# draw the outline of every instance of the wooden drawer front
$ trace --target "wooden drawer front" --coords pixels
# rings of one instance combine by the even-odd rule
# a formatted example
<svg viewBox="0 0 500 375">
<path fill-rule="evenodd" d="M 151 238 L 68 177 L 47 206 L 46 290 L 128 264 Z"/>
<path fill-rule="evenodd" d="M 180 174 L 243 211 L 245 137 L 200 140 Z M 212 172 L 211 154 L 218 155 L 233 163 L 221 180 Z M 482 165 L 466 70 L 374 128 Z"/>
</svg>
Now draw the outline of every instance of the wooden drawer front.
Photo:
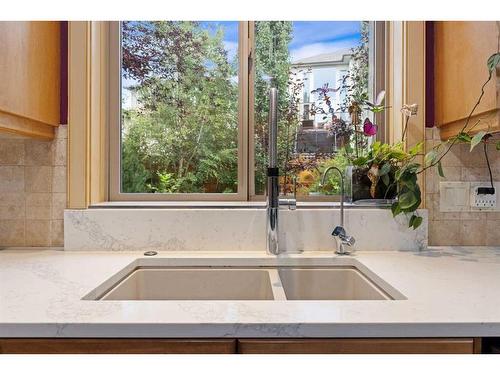
<svg viewBox="0 0 500 375">
<path fill-rule="evenodd" d="M 72 339 L 68 338 L 54 339 L 39 338 L 33 339 L 19 339 L 0 339 L 0 353 L 5 354 L 108 354 L 231 354 L 236 352 L 236 340 L 230 339 L 115 339 Z"/>
<path fill-rule="evenodd" d="M 242 339 L 238 340 L 238 353 L 245 354 L 449 354 L 470 354 L 474 353 L 474 340 L 469 338 L 461 339 L 422 339 L 417 338 L 413 339 Z"/>
</svg>

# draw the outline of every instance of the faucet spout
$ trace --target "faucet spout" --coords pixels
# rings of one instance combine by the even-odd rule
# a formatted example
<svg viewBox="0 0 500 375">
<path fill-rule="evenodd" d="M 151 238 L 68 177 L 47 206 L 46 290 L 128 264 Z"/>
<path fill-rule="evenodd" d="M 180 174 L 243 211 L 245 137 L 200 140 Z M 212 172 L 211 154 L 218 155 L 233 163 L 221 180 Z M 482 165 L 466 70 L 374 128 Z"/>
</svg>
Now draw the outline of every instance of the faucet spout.
<svg viewBox="0 0 500 375">
<path fill-rule="evenodd" d="M 342 172 L 338 167 L 334 166 L 330 166 L 324 171 L 321 182 L 321 185 L 324 186 L 328 174 L 332 169 L 339 173 L 340 177 L 341 196 L 340 199 L 340 226 L 336 226 L 331 235 L 335 238 L 336 242 L 337 250 L 334 252 L 339 255 L 346 255 L 350 254 L 350 250 L 346 250 L 346 247 L 351 248 L 355 245 L 355 241 L 354 237 L 348 235 L 344 227 L 344 176 Z"/>
<path fill-rule="evenodd" d="M 340 227 L 344 227 L 344 176 L 342 172 L 338 167 L 334 166 L 329 166 L 324 172 L 321 181 L 321 186 L 325 185 L 326 178 L 329 172 L 332 170 L 337 171 L 340 176 L 340 185 L 341 189 L 340 204 Z"/>
<path fill-rule="evenodd" d="M 279 195 L 279 170 L 277 166 L 277 107 L 278 93 L 277 88 L 271 86 L 269 93 L 269 112 L 268 121 L 269 129 L 268 156 L 269 162 L 267 170 L 267 249 L 269 253 L 276 255 L 279 253 L 278 244 Z"/>
<path fill-rule="evenodd" d="M 268 119 L 269 129 L 268 156 L 269 162 L 267 170 L 267 202 L 266 217 L 267 215 L 266 228 L 267 236 L 266 240 L 267 250 L 269 254 L 277 255 L 280 253 L 279 242 L 279 210 L 280 206 L 288 206 L 289 209 L 296 209 L 296 198 L 279 199 L 279 173 L 277 152 L 278 114 L 277 108 L 278 92 L 277 88 L 271 87 L 269 93 L 269 115 Z"/>
</svg>

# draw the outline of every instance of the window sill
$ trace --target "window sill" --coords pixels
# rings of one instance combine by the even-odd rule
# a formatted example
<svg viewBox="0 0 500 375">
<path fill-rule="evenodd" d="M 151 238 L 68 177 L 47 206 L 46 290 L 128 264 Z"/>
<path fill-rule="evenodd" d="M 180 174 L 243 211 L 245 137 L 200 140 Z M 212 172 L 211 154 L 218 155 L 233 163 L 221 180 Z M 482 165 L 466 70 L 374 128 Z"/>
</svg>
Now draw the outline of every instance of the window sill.
<svg viewBox="0 0 500 375">
<path fill-rule="evenodd" d="M 94 204 L 88 208 L 95 209 L 128 209 L 132 208 L 143 209 L 145 208 L 156 209 L 154 208 L 163 209 L 169 208 L 174 209 L 246 209 L 266 208 L 266 201 L 251 201 L 237 202 L 231 201 L 223 202 L 219 201 L 215 202 L 205 201 L 113 201 L 111 202 L 105 202 Z M 297 202 L 297 209 L 320 209 L 336 207 L 340 207 L 340 202 L 336 201 L 332 202 L 309 202 Z M 359 204 L 345 203 L 344 206 L 350 209 L 368 208 L 375 209 L 386 209 L 391 206 L 375 206 L 368 204 Z"/>
</svg>

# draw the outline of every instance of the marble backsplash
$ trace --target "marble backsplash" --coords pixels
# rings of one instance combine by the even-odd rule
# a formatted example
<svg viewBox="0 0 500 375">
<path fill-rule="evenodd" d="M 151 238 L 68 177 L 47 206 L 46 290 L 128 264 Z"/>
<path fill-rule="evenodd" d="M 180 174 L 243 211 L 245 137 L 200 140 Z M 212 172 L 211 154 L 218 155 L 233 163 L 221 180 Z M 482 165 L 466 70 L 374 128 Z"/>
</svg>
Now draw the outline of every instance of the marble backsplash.
<svg viewBox="0 0 500 375">
<path fill-rule="evenodd" d="M 264 251 L 266 247 L 265 209 L 143 209 L 137 208 L 123 209 L 98 208 L 85 210 L 65 210 L 64 240 L 65 250 L 105 250 L 116 251 L 137 250 L 142 251 L 154 249 L 164 251 Z M 407 219 L 402 216 L 394 219 L 389 209 L 356 209 L 346 209 L 345 226 L 349 234 L 356 238 L 355 249 L 366 251 L 380 251 L 421 250 L 427 246 L 427 210 L 421 210 L 421 214 L 424 218 L 423 224 L 415 231 L 407 227 Z M 295 211 L 282 210 L 280 214 L 280 247 L 287 252 L 308 251 L 335 251 L 335 241 L 331 234 L 332 230 L 339 222 L 339 209 L 300 208 Z"/>
</svg>

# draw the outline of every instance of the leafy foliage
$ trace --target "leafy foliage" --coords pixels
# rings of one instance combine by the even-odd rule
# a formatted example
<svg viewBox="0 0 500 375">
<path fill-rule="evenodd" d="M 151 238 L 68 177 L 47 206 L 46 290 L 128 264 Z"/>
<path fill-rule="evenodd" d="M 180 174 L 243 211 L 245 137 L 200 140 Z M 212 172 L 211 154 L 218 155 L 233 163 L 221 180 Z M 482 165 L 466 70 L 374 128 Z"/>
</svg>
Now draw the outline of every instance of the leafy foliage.
<svg viewBox="0 0 500 375">
<path fill-rule="evenodd" d="M 428 152 L 424 158 L 424 165 L 422 166 L 413 159 L 421 152 L 421 145 L 418 145 L 408 151 L 407 155 L 398 160 L 395 166 L 398 170 L 395 174 L 396 183 L 398 188 L 398 200 L 392 204 L 391 209 L 394 217 L 402 213 L 411 214 L 409 221 L 409 227 L 415 229 L 422 224 L 422 218 L 415 213 L 421 202 L 421 192 L 417 182 L 417 175 L 432 167 L 437 167 L 437 172 L 440 177 L 444 177 L 444 173 L 441 160 L 456 143 L 469 143 L 471 152 L 479 143 L 484 143 L 484 150 L 487 163 L 489 169 L 489 163 L 486 148 L 486 143 L 491 137 L 491 133 L 482 130 L 474 133 L 473 129 L 478 123 L 468 129 L 469 122 L 475 110 L 480 103 L 484 93 L 484 89 L 486 85 L 491 79 L 494 71 L 500 63 L 500 53 L 495 53 L 487 60 L 487 66 L 489 75 L 487 80 L 482 86 L 480 94 L 477 101 L 466 120 L 463 129 L 454 137 L 445 142 L 439 143 Z M 500 141 L 496 145 L 496 149 L 500 151 Z M 374 163 L 375 159 L 365 161 Z M 407 115 L 406 122 L 408 123 L 409 116 Z M 387 150 L 391 148 L 391 146 L 387 146 Z M 372 154 L 375 152 L 372 147 Z"/>
<path fill-rule="evenodd" d="M 444 177 L 441 161 L 456 143 L 466 143 L 470 144 L 470 152 L 480 143 L 484 143 L 484 151 L 485 157 L 490 173 L 490 179 L 493 186 L 493 182 L 486 146 L 493 135 L 489 128 L 486 130 L 475 131 L 474 128 L 481 123 L 481 118 L 473 125 L 469 127 L 469 123 L 475 111 L 481 102 L 485 92 L 485 87 L 491 80 L 494 75 L 495 70 L 500 66 L 500 52 L 496 52 L 489 57 L 486 63 L 488 72 L 488 77 L 481 87 L 480 93 L 475 103 L 465 121 L 463 127 L 456 136 L 451 137 L 447 141 L 439 143 L 429 151 L 426 157 L 429 161 L 420 172 L 421 173 L 427 169 L 436 166 L 439 175 Z M 496 150 L 500 151 L 500 141 L 496 142 Z M 498 42 L 500 46 L 500 32 L 498 35 Z"/>
<path fill-rule="evenodd" d="M 497 52 L 489 57 L 487 61 L 487 65 L 489 73 L 492 74 L 495 69 L 500 65 L 500 52 Z"/>
<path fill-rule="evenodd" d="M 423 144 L 419 143 L 411 148 L 406 152 L 402 141 L 393 145 L 377 141 L 372 144 L 366 156 L 358 157 L 352 163 L 357 166 L 368 166 L 370 172 L 375 178 L 372 177 L 372 191 L 375 191 L 376 185 L 382 182 L 386 187 L 387 192 L 391 187 L 396 186 L 397 196 L 397 200 L 392 204 L 391 209 L 394 217 L 400 214 L 411 214 L 409 222 L 409 227 L 416 229 L 422 224 L 422 218 L 415 213 L 421 203 L 421 192 L 417 180 L 417 173 L 421 169 L 421 165 L 416 161 L 416 157 L 421 154 L 422 150 Z M 390 171 L 393 179 L 389 178 Z"/>
<path fill-rule="evenodd" d="M 219 28 L 212 33 L 201 27 L 198 22 L 160 21 L 156 22 L 124 22 L 122 32 L 123 76 L 136 84 L 130 88 L 138 98 L 138 108 L 124 110 L 122 132 L 122 191 L 127 192 L 237 192 L 238 86 L 234 79 L 237 75 L 237 61 L 230 61 L 223 43 L 223 30 Z"/>
</svg>

